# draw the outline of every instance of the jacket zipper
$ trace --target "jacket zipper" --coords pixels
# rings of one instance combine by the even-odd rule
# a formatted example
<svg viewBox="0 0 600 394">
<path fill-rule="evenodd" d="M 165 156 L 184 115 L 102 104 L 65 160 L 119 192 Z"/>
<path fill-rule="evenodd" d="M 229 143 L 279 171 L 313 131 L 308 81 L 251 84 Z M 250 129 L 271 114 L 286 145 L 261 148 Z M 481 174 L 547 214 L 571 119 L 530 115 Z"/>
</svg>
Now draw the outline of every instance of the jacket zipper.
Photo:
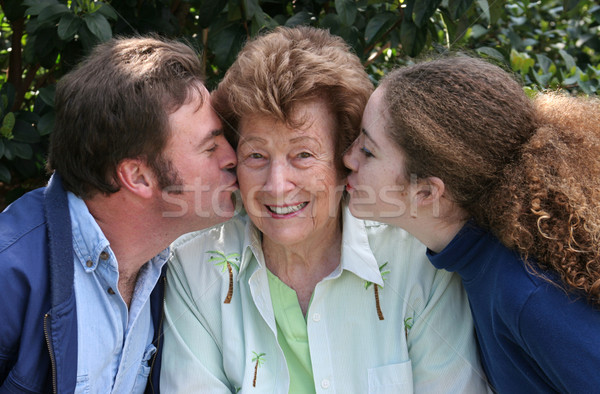
<svg viewBox="0 0 600 394">
<path fill-rule="evenodd" d="M 57 388 L 56 365 L 54 356 L 48 332 L 47 326 L 47 322 L 50 316 L 47 312 L 44 317 L 44 333 L 49 353 L 51 363 L 52 375 L 53 392 L 56 394 L 58 392 Z"/>
<path fill-rule="evenodd" d="M 149 377 L 150 384 L 152 388 L 152 393 L 156 392 L 154 388 L 151 383 L 152 382 L 153 370 L 157 355 L 158 355 L 161 341 L 162 332 L 164 317 L 164 307 L 166 299 L 166 291 L 167 279 L 165 275 L 162 279 L 163 279 L 163 302 L 161 308 L 161 315 L 159 325 L 159 331 L 157 337 L 157 342 L 156 351 L 153 356 L 151 366 Z"/>
</svg>

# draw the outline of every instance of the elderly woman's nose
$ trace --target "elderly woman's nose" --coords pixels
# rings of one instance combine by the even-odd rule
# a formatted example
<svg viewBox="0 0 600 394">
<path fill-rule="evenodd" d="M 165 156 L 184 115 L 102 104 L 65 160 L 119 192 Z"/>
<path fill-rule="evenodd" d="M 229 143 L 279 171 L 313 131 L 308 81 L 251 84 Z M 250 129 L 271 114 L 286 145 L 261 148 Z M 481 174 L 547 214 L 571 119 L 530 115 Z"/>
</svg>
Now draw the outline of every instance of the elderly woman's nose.
<svg viewBox="0 0 600 394">
<path fill-rule="evenodd" d="M 287 193 L 295 188 L 295 184 L 293 180 L 293 169 L 284 161 L 277 160 L 273 161 L 269 169 L 265 186 L 265 190 L 278 195 Z"/>
</svg>

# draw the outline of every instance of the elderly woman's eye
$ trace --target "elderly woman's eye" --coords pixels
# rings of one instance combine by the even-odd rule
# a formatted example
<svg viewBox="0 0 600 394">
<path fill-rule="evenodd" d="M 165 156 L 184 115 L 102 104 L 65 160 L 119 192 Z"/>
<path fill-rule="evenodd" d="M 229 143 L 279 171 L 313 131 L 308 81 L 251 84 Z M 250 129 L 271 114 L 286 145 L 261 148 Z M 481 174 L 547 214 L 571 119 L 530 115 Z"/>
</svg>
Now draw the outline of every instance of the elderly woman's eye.
<svg viewBox="0 0 600 394">
<path fill-rule="evenodd" d="M 297 156 L 300 158 L 306 158 L 313 157 L 311 156 L 313 155 L 308 152 L 302 152 Z"/>
<path fill-rule="evenodd" d="M 251 153 L 250 155 L 249 153 L 249 158 L 255 159 L 259 159 L 263 158 L 263 155 L 259 153 Z"/>
</svg>

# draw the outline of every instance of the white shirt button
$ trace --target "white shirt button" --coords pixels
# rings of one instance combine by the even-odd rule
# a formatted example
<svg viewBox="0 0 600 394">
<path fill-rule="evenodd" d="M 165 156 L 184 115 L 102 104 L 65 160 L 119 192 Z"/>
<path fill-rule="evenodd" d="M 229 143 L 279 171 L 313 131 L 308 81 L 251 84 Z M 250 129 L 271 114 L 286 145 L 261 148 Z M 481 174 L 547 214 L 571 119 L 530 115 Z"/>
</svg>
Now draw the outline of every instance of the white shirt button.
<svg viewBox="0 0 600 394">
<path fill-rule="evenodd" d="M 313 321 L 316 322 L 320 321 L 321 319 L 321 315 L 318 313 L 314 313 L 312 317 Z"/>
<path fill-rule="evenodd" d="M 330 386 L 330 381 L 327 379 L 323 379 L 321 382 L 321 387 L 324 389 L 328 389 Z"/>
</svg>

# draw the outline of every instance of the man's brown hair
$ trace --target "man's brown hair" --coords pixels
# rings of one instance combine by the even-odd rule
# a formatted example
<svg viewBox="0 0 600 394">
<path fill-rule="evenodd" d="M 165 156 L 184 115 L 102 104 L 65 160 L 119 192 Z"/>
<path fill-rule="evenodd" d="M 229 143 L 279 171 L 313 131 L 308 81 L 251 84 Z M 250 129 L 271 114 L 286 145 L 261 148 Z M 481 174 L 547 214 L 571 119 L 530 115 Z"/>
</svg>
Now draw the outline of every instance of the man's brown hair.
<svg viewBox="0 0 600 394">
<path fill-rule="evenodd" d="M 66 189 L 83 198 L 88 198 L 99 192 L 109 194 L 119 190 L 116 171 L 117 165 L 125 158 L 139 158 L 147 162 L 155 173 L 162 188 L 172 182 L 170 163 L 162 157 L 162 151 L 168 140 L 169 134 L 168 116 L 197 94 L 202 98 L 203 71 L 197 53 L 188 46 L 180 42 L 154 37 L 137 37 L 133 38 L 115 38 L 96 47 L 88 57 L 74 70 L 62 78 L 58 83 L 55 100 L 56 117 L 55 128 L 51 136 L 47 169 L 60 173 Z"/>
</svg>

